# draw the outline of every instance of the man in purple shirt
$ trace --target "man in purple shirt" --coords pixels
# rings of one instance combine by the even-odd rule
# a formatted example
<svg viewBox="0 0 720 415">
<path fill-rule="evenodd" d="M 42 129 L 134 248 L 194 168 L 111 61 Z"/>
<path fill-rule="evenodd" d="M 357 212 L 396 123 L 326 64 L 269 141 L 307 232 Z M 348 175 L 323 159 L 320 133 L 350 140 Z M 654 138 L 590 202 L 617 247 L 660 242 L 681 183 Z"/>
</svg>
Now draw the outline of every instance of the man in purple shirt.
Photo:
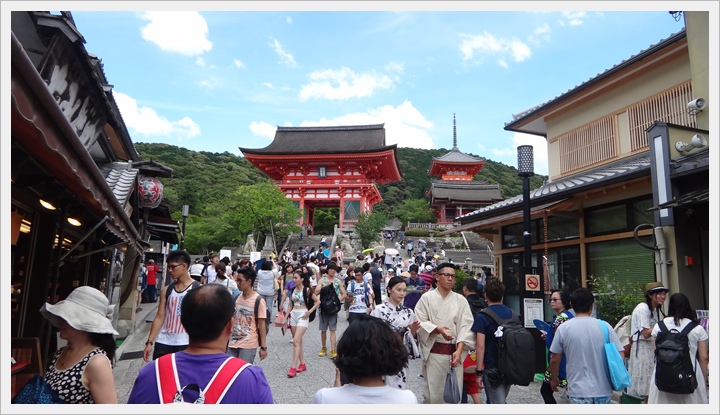
<svg viewBox="0 0 720 415">
<path fill-rule="evenodd" d="M 181 321 L 189 337 L 189 345 L 185 350 L 166 356 L 173 357 L 179 385 L 183 387 L 192 384 L 207 392 L 210 381 L 223 363 L 230 359 L 239 359 L 226 355 L 226 348 L 232 329 L 234 303 L 231 295 L 225 287 L 217 284 L 208 284 L 192 290 L 184 297 L 181 307 Z M 216 403 L 229 404 L 273 404 L 273 399 L 270 387 L 261 368 L 253 365 L 243 366 L 237 377 L 227 376 L 232 381 L 213 385 L 215 389 L 223 391 Z M 166 391 L 160 387 L 156 369 L 160 359 L 151 362 L 144 366 L 139 373 L 128 400 L 128 404 L 149 404 L 169 403 L 166 398 L 164 403 L 161 395 L 173 397 L 177 391 L 173 390 Z M 186 388 L 183 393 L 183 401 L 194 402 L 199 396 L 197 391 Z"/>
<path fill-rule="evenodd" d="M 418 276 L 418 265 L 414 264 L 409 266 L 409 272 L 404 272 L 400 274 L 405 278 L 407 289 L 407 293 L 404 300 L 404 304 L 406 308 L 414 309 L 421 296 L 425 290 L 425 283 L 423 279 Z"/>
</svg>

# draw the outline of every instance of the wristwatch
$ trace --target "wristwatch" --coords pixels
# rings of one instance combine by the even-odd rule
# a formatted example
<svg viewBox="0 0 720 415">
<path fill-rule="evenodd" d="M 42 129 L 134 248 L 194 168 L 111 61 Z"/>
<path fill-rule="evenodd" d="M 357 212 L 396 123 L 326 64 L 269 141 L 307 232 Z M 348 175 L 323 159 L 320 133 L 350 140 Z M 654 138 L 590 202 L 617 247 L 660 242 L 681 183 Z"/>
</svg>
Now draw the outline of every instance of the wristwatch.
<svg viewBox="0 0 720 415">
<path fill-rule="evenodd" d="M 153 341 L 147 340 L 149 341 L 146 341 L 145 345 L 153 345 Z"/>
<path fill-rule="evenodd" d="M 265 351 L 267 351 L 267 346 L 260 346 L 260 350 Z"/>
<path fill-rule="evenodd" d="M 475 373 L 476 371 L 476 376 L 484 376 L 485 372 L 484 370 L 477 370 L 476 368 Z"/>
</svg>

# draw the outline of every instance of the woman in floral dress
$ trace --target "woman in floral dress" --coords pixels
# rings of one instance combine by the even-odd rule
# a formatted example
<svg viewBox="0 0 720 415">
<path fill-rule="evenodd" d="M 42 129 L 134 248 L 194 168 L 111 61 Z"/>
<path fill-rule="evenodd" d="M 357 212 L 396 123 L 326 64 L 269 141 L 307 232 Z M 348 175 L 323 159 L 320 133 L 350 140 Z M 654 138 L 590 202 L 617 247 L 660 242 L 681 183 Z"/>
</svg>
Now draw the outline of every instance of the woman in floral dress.
<svg viewBox="0 0 720 415">
<path fill-rule="evenodd" d="M 403 301 L 407 291 L 406 281 L 401 277 L 395 276 L 388 281 L 386 289 L 387 293 L 386 301 L 379 305 L 369 314 L 385 321 L 403 337 L 403 341 L 408 351 L 411 358 L 420 358 L 420 354 L 416 339 L 416 333 L 421 324 L 417 321 L 413 310 L 404 306 Z M 408 368 L 404 367 L 402 370 L 393 376 L 386 376 L 385 381 L 386 385 L 400 389 L 407 389 Z"/>
<path fill-rule="evenodd" d="M 646 403 L 650 385 L 654 381 L 652 375 L 655 367 L 654 344 L 655 340 L 652 336 L 652 330 L 661 318 L 661 308 L 667 297 L 668 289 L 659 282 L 652 282 L 645 285 L 645 295 L 646 301 L 637 305 L 633 311 L 631 319 L 631 339 L 632 343 L 628 360 L 628 371 L 632 380 L 632 385 L 627 388 L 626 394 L 641 399 Z"/>
</svg>

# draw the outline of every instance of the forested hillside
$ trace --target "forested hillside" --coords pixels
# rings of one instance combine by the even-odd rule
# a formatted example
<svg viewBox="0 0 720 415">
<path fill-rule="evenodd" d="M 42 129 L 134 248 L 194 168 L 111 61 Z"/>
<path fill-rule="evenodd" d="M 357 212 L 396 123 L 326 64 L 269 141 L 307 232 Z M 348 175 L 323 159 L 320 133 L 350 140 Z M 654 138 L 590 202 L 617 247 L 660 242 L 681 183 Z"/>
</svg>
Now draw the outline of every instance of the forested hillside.
<svg viewBox="0 0 720 415">
<path fill-rule="evenodd" d="M 248 162 L 245 158 L 228 153 L 197 152 L 173 145 L 150 143 L 135 143 L 135 147 L 144 160 L 153 160 L 173 169 L 173 178 L 162 179 L 164 186 L 164 202 L 173 214 L 173 218 L 180 220 L 181 205 L 189 204 L 191 219 L 187 225 L 198 231 L 193 233 L 208 233 L 207 229 L 217 229 L 213 236 L 207 235 L 204 241 L 196 240 L 189 229 L 186 245 L 194 248 L 194 253 L 199 250 L 216 249 L 209 246 L 221 246 L 243 240 L 246 235 L 238 235 L 234 232 L 228 232 L 227 224 L 218 222 L 221 213 L 228 210 L 224 206 L 237 205 L 233 195 L 242 187 L 271 181 L 267 177 Z M 401 181 L 377 186 L 384 200 L 375 208 L 390 217 L 403 216 L 410 205 L 426 204 L 430 201 L 425 197 L 432 181 L 438 179 L 427 175 L 434 158 L 445 154 L 450 150 L 444 149 L 429 150 L 406 148 L 398 148 L 398 157 L 403 177 Z M 475 179 L 493 184 L 499 184 L 504 197 L 508 198 L 520 194 L 522 190 L 522 182 L 515 168 L 488 159 Z M 547 176 L 533 176 L 531 180 L 531 188 L 539 187 Z M 218 240 L 228 237 L 227 241 Z M 402 204 L 403 213 L 399 212 Z M 411 204 L 407 201 L 418 201 Z"/>
</svg>

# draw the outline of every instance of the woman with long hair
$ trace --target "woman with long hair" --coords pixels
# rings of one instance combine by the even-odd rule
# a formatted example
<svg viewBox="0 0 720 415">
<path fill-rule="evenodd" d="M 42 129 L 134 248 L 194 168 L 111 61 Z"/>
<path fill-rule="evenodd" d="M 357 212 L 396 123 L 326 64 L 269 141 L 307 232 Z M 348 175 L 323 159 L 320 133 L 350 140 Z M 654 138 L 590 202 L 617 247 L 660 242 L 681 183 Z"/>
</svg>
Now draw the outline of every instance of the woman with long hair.
<svg viewBox="0 0 720 415">
<path fill-rule="evenodd" d="M 420 326 L 420 322 L 416 320 L 415 315 L 413 310 L 404 306 L 403 301 L 407 291 L 407 286 L 405 280 L 399 276 L 395 276 L 390 279 L 387 284 L 387 296 L 385 302 L 377 306 L 370 314 L 381 319 L 389 324 L 403 339 L 403 343 L 410 358 L 417 358 L 421 356 L 416 342 L 416 335 L 417 331 Z M 385 378 L 386 384 L 398 389 L 407 389 L 407 381 L 408 377 L 407 366 L 404 366 L 397 372 Z"/>
<path fill-rule="evenodd" d="M 278 276 L 278 283 L 279 287 L 278 294 L 278 312 L 283 311 L 283 304 L 282 304 L 284 297 L 283 293 L 285 289 L 287 282 L 292 280 L 294 267 L 292 263 L 287 262 L 281 267 L 282 271 Z"/>
<path fill-rule="evenodd" d="M 346 329 L 337 345 L 337 355 L 334 359 L 336 369 L 335 388 L 321 388 L 315 395 L 313 402 L 317 404 L 417 404 L 417 399 L 412 391 L 399 389 L 386 384 L 385 379 L 394 375 L 408 365 L 408 353 L 403 343 L 402 337 L 389 325 L 381 319 L 367 315 L 362 315 Z M 347 384 L 341 386 L 341 376 L 349 380 Z"/>
<path fill-rule="evenodd" d="M 670 393 L 658 390 L 655 382 L 651 382 L 648 397 L 648 403 L 653 404 L 709 404 L 706 383 L 708 367 L 708 332 L 701 326 L 697 324 L 688 334 L 688 348 L 693 364 L 698 385 L 694 392 L 690 394 L 682 394 Z M 697 317 L 686 295 L 681 293 L 675 293 L 670 297 L 667 317 L 662 320 L 668 331 L 673 330 L 680 332 L 693 322 L 697 323 Z M 652 329 L 652 336 L 656 338 L 660 330 L 659 323 Z M 651 379 L 655 378 L 654 371 Z"/>
<path fill-rule="evenodd" d="M 59 337 L 67 341 L 67 345 L 58 350 L 52 358 L 44 377 L 65 403 L 80 404 L 105 403 L 118 404 L 114 381 L 113 370 L 116 347 L 114 336 L 118 334 L 113 327 L 110 320 L 113 310 L 104 294 L 95 288 L 87 286 L 80 286 L 72 291 L 67 298 L 53 305 L 46 303 L 39 311 L 58 329 Z"/>
<path fill-rule="evenodd" d="M 631 319 L 631 349 L 628 358 L 628 371 L 631 377 L 632 383 L 627 389 L 626 394 L 641 400 L 647 404 L 650 384 L 654 382 L 652 376 L 655 364 L 654 347 L 654 339 L 652 335 L 652 330 L 661 319 L 660 315 L 663 314 L 661 308 L 667 297 L 668 289 L 660 282 L 652 282 L 645 285 L 645 301 L 637 305 L 633 311 Z"/>
<path fill-rule="evenodd" d="M 294 286 L 289 295 L 290 300 L 289 311 L 289 319 L 293 343 L 293 352 L 292 365 L 287 374 L 288 377 L 295 377 L 297 373 L 304 372 L 307 368 L 305 362 L 303 346 L 303 337 L 309 324 L 309 316 L 319 307 L 320 301 L 310 286 L 309 276 L 296 270 L 293 274 L 293 278 Z M 311 298 L 314 303 L 308 310 L 307 303 Z"/>
<path fill-rule="evenodd" d="M 570 303 L 570 294 L 564 290 L 552 290 L 550 300 L 550 306 L 556 313 L 551 323 L 551 333 L 542 333 L 541 336 L 548 346 L 547 357 L 549 363 L 552 354 L 549 350 L 549 346 L 559 326 L 574 316 L 569 310 L 571 308 Z M 540 391 L 545 404 L 556 404 L 557 402 L 553 395 L 553 391 L 550 385 L 551 374 L 548 366 L 545 372 L 543 381 Z M 566 359 L 564 355 L 560 364 L 559 374 L 560 380 L 560 385 L 563 389 L 565 397 L 567 396 L 566 391 L 567 386 L 566 371 Z M 564 399 L 564 403 L 569 403 L 569 399 Z"/>
</svg>

